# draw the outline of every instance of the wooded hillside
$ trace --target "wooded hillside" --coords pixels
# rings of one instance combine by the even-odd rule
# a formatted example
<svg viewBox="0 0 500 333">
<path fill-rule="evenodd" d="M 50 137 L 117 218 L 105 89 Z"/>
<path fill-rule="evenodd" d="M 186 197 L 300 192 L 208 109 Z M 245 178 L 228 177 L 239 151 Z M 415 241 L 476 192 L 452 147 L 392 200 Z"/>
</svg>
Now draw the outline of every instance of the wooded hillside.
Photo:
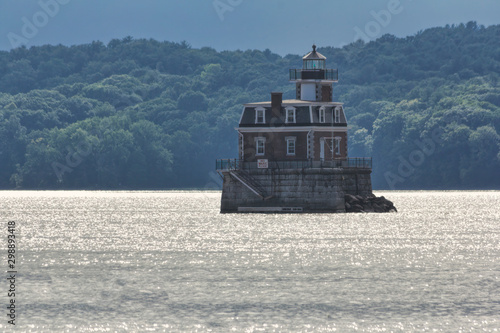
<svg viewBox="0 0 500 333">
<path fill-rule="evenodd" d="M 269 50 L 226 51 L 218 52 L 210 48 L 193 49 L 186 43 L 161 42 L 127 37 L 122 40 L 112 40 L 107 46 L 100 42 L 68 47 L 60 45 L 22 48 L 0 53 L 0 188 L 45 189 L 97 189 L 202 188 L 211 183 L 216 158 L 235 158 L 237 154 L 237 126 L 243 103 L 268 100 L 270 91 L 284 91 L 284 98 L 295 98 L 294 85 L 288 82 L 288 68 L 301 68 L 301 55 L 278 56 Z M 500 188 L 500 26 L 483 27 L 471 22 L 462 25 L 429 29 L 407 38 L 386 35 L 370 43 L 359 41 L 341 48 L 325 47 L 317 49 L 327 57 L 328 68 L 339 68 L 339 83 L 334 86 L 334 100 L 344 102 L 349 124 L 349 156 L 374 156 L 373 184 L 375 189 L 443 189 Z"/>
</svg>

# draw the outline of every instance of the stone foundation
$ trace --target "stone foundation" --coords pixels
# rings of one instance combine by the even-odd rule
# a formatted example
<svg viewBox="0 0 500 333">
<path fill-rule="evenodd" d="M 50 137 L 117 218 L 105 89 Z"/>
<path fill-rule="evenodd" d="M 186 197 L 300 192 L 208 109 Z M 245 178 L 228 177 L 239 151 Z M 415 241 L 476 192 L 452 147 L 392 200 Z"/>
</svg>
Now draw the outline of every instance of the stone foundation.
<svg viewBox="0 0 500 333">
<path fill-rule="evenodd" d="M 257 194 L 228 172 L 222 172 L 224 178 L 221 202 L 221 213 L 250 212 L 289 212 L 322 213 L 346 212 L 345 195 L 348 194 L 366 196 L 372 195 L 371 174 L 371 169 L 310 168 L 304 169 L 258 169 L 246 171 L 246 175 L 251 177 L 259 187 L 261 195 Z"/>
</svg>

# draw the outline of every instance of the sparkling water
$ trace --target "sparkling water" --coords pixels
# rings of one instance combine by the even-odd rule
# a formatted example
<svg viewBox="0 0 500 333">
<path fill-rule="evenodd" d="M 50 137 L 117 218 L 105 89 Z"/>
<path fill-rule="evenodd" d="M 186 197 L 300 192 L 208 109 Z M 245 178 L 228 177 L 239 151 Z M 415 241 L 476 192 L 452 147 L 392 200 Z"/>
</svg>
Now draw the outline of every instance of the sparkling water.
<svg viewBox="0 0 500 333">
<path fill-rule="evenodd" d="M 7 221 L 16 221 L 17 230 L 16 331 L 35 332 L 193 331 L 202 332 L 259 331 L 362 332 L 441 332 L 500 331 L 500 192 L 377 192 L 393 201 L 400 212 L 383 214 L 219 214 L 220 192 L 28 192 L 0 191 L 0 213 L 5 236 L 0 244 L 3 254 L 3 272 L 7 272 Z M 7 299 L 8 282 L 4 277 L 0 287 L 4 302 L 0 331 L 8 330 Z"/>
</svg>

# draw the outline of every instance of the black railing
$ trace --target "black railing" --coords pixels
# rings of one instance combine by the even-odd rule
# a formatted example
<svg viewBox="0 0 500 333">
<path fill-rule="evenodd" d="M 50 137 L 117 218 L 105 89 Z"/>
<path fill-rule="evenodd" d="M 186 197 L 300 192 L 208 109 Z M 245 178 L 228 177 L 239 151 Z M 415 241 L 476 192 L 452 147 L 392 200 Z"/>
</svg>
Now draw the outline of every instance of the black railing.
<svg viewBox="0 0 500 333">
<path fill-rule="evenodd" d="M 267 163 L 267 169 L 296 169 L 319 168 L 332 168 L 355 169 L 372 169 L 372 157 L 364 157 L 362 158 L 352 158 L 328 160 L 317 160 L 319 161 L 308 160 L 272 161 L 270 159 Z M 257 162 L 246 162 L 236 159 L 218 159 L 216 162 L 216 171 L 248 170 L 259 169 L 259 166 Z"/>
<path fill-rule="evenodd" d="M 369 158 L 349 158 L 344 161 L 347 162 L 347 168 L 364 168 L 371 169 L 372 167 L 372 159 L 371 157 Z"/>
<path fill-rule="evenodd" d="M 321 69 L 315 70 L 293 69 L 289 69 L 290 77 L 290 81 L 301 80 L 325 80 L 338 81 L 338 69 Z"/>
<path fill-rule="evenodd" d="M 237 159 L 217 159 L 216 162 L 216 170 L 219 171 L 226 170 L 224 171 L 239 170 L 242 163 L 242 161 Z"/>
</svg>

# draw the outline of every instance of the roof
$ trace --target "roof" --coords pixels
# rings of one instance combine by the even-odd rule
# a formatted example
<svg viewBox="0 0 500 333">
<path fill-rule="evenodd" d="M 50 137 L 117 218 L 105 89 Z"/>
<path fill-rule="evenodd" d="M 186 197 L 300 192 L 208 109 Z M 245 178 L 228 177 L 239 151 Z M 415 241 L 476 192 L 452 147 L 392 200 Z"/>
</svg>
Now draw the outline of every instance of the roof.
<svg viewBox="0 0 500 333">
<path fill-rule="evenodd" d="M 343 105 L 343 103 L 335 102 L 331 102 L 311 101 L 292 99 L 288 99 L 290 100 L 283 100 L 282 102 L 282 106 L 295 105 L 307 106 L 312 105 L 332 105 L 338 106 Z M 263 102 L 245 103 L 244 105 L 248 107 L 257 106 L 271 106 L 271 101 L 265 101 Z"/>
<path fill-rule="evenodd" d="M 316 45 L 313 45 L 313 51 L 309 52 L 308 54 L 303 57 L 303 60 L 326 60 L 326 57 L 324 56 L 320 53 L 316 51 Z"/>
<path fill-rule="evenodd" d="M 273 110 L 270 104 L 264 105 L 245 105 L 244 109 L 241 116 L 239 124 L 239 128 L 247 128 L 288 127 L 292 128 L 301 127 L 334 127 L 339 128 L 347 126 L 347 121 L 344 114 L 344 111 L 341 109 L 339 122 L 334 123 L 334 110 L 339 104 L 327 103 L 325 110 L 325 121 L 320 123 L 319 116 L 319 110 L 324 105 L 312 105 L 310 104 L 294 105 L 295 113 L 295 120 L 292 124 L 287 122 L 287 105 L 283 104 L 280 109 L 279 114 L 275 114 L 277 110 Z M 256 123 L 257 117 L 256 109 L 261 107 L 264 111 L 264 123 Z"/>
</svg>

